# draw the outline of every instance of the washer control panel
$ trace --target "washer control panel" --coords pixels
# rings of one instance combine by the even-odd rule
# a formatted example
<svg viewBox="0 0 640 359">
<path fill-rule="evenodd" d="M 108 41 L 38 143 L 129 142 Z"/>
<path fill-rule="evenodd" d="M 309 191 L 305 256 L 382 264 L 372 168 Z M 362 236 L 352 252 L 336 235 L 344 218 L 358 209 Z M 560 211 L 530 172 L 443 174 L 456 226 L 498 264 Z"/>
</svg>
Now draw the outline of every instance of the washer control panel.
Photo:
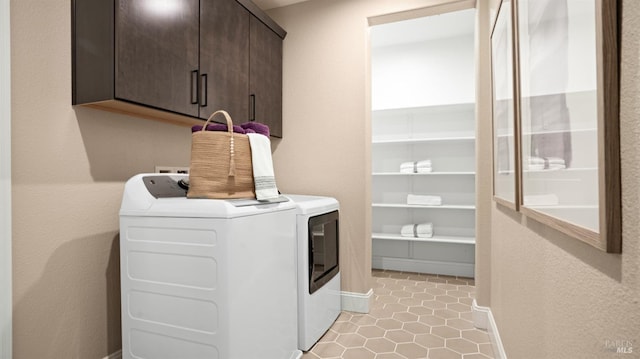
<svg viewBox="0 0 640 359">
<path fill-rule="evenodd" d="M 188 186 L 188 177 L 184 177 L 180 178 L 167 175 L 155 175 L 153 176 L 147 176 L 143 177 L 143 181 L 149 193 L 156 198 L 165 198 L 186 197 Z"/>
</svg>

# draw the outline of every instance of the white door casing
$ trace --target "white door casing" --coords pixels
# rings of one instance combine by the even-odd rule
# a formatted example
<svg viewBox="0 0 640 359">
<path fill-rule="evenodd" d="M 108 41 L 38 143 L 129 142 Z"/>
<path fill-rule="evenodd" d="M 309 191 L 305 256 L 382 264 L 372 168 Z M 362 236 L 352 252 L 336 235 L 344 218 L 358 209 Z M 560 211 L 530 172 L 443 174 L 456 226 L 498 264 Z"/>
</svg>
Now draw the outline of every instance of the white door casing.
<svg viewBox="0 0 640 359">
<path fill-rule="evenodd" d="M 7 359 L 12 358 L 12 281 L 11 238 L 12 231 L 11 222 L 11 82 L 10 59 L 10 0 L 0 0 L 0 335 L 0 358 Z"/>
</svg>

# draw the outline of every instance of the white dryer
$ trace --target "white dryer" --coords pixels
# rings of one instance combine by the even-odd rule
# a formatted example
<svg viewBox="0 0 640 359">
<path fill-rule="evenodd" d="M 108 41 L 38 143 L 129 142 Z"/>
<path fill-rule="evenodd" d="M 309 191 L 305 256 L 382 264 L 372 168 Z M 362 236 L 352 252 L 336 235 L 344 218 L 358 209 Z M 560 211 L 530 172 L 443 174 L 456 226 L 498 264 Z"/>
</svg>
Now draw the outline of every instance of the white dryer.
<svg viewBox="0 0 640 359">
<path fill-rule="evenodd" d="M 297 211 L 296 220 L 298 243 L 298 348 L 307 352 L 331 326 L 341 312 L 341 293 L 339 263 L 339 204 L 336 199 L 328 197 L 297 195 L 285 195 L 296 203 Z"/>
<path fill-rule="evenodd" d="M 188 175 L 171 175 L 145 174 L 135 176 L 126 183 L 120 214 L 121 285 L 123 358 L 176 359 L 253 359 L 258 358 L 279 359 L 300 358 L 302 354 L 297 345 L 297 297 L 296 268 L 296 207 L 292 201 L 265 204 L 250 200 L 228 200 L 187 199 L 179 181 Z"/>
</svg>

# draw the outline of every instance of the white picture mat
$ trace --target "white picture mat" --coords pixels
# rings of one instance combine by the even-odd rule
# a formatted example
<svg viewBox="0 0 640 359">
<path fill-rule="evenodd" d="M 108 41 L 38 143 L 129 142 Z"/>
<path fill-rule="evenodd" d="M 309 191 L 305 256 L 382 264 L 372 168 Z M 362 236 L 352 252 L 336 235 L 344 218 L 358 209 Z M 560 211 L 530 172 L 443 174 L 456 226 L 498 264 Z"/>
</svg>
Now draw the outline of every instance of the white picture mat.
<svg viewBox="0 0 640 359">
<path fill-rule="evenodd" d="M 518 0 L 518 7 L 521 115 L 522 192 L 523 206 L 595 232 L 599 231 L 598 139 L 597 134 L 598 123 L 595 0 Z"/>
<path fill-rule="evenodd" d="M 511 1 L 503 0 L 491 38 L 492 46 L 493 105 L 493 125 L 494 137 L 493 141 L 494 151 L 494 197 L 515 205 L 516 201 L 516 173 L 514 111 L 513 50 L 513 30 L 511 18 Z"/>
</svg>

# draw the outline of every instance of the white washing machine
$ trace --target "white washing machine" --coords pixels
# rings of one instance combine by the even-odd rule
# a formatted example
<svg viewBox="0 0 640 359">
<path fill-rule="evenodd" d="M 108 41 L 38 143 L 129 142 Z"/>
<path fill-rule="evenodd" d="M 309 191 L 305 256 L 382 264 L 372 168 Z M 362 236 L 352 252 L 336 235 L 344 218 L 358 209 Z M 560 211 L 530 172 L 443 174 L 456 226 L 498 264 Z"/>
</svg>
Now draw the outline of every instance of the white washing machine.
<svg viewBox="0 0 640 359">
<path fill-rule="evenodd" d="M 228 200 L 188 199 L 179 181 L 188 175 L 171 175 L 145 174 L 135 176 L 126 183 L 120 214 L 120 242 L 123 358 L 174 359 L 253 359 L 260 358 L 279 359 L 300 358 L 302 354 L 297 345 L 296 227 L 296 206 L 292 201 L 264 204 L 251 200 Z"/>
<path fill-rule="evenodd" d="M 336 199 L 328 197 L 297 195 L 285 195 L 296 203 L 297 211 L 296 220 L 298 243 L 298 344 L 301 350 L 308 351 L 332 325 L 340 313 L 341 309 L 341 293 L 339 263 L 339 204 Z"/>
</svg>

